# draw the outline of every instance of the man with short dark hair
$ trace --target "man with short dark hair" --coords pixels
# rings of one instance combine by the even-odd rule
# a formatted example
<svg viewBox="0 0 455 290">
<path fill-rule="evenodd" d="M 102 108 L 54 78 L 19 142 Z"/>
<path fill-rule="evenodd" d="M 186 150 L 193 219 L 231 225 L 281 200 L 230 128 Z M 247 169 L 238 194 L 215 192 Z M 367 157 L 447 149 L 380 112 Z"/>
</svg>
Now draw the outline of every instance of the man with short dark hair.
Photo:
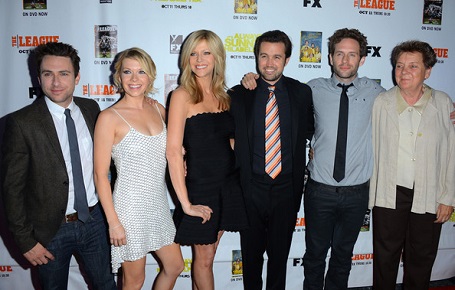
<svg viewBox="0 0 455 290">
<path fill-rule="evenodd" d="M 347 289 L 353 250 L 368 207 L 369 187 L 368 183 L 372 173 L 373 163 L 371 127 L 371 114 L 373 103 L 377 95 L 384 90 L 377 82 L 365 77 L 358 77 L 358 69 L 365 62 L 367 51 L 367 39 L 359 30 L 343 28 L 336 31 L 329 39 L 329 60 L 333 70 L 332 78 L 318 78 L 307 82 L 313 91 L 314 107 L 317 124 L 311 145 L 314 151 L 314 158 L 310 161 L 308 168 L 310 173 L 304 196 L 304 203 L 306 227 L 305 237 L 306 243 L 306 251 L 304 257 L 304 289 Z M 327 254 L 330 247 L 331 253 L 327 273 L 324 280 Z"/>
<path fill-rule="evenodd" d="M 67 44 L 50 42 L 37 47 L 34 52 L 38 68 L 38 79 L 46 97 L 37 99 L 34 103 L 11 114 L 7 120 L 2 149 L 3 153 L 2 172 L 3 195 L 7 220 L 19 248 L 27 260 L 33 265 L 38 267 L 40 279 L 43 289 L 67 289 L 70 261 L 73 253 L 79 254 L 89 282 L 94 289 L 116 289 L 114 278 L 110 270 L 110 254 L 104 217 L 98 202 L 93 179 L 93 133 L 95 122 L 100 110 L 96 101 L 72 96 L 80 79 L 79 66 L 80 59 L 75 49 Z"/>
<path fill-rule="evenodd" d="M 282 290 L 286 288 L 286 275 L 287 263 L 292 237 L 302 196 L 306 158 L 306 140 L 311 138 L 314 126 L 311 91 L 308 86 L 296 80 L 283 76 L 283 71 L 290 58 L 292 46 L 288 36 L 282 31 L 267 31 L 256 39 L 254 50 L 260 76 L 256 90 L 248 90 L 239 84 L 228 91 L 232 99 L 231 112 L 235 121 L 235 147 L 236 159 L 241 171 L 241 181 L 250 228 L 240 232 L 243 268 L 243 278 L 244 288 L 248 290 L 262 290 L 263 254 L 268 253 L 266 289 Z"/>
</svg>

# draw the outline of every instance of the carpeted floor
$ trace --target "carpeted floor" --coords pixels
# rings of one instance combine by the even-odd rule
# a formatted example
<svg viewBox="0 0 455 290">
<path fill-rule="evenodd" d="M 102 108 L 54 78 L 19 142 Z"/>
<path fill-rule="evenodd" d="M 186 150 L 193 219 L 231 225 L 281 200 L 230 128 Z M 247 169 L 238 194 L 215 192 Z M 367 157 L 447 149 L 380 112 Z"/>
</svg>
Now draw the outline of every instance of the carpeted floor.
<svg viewBox="0 0 455 290">
<path fill-rule="evenodd" d="M 453 278 L 438 281 L 434 281 L 430 282 L 430 289 L 428 290 L 455 290 L 455 277 L 451 277 Z M 357 288 L 348 288 L 351 290 L 372 290 L 372 287 L 359 287 Z M 402 290 L 402 286 L 401 284 L 397 284 L 395 290 Z"/>
<path fill-rule="evenodd" d="M 450 278 L 452 279 L 447 279 L 443 280 L 430 282 L 430 290 L 455 290 L 455 277 Z"/>
</svg>

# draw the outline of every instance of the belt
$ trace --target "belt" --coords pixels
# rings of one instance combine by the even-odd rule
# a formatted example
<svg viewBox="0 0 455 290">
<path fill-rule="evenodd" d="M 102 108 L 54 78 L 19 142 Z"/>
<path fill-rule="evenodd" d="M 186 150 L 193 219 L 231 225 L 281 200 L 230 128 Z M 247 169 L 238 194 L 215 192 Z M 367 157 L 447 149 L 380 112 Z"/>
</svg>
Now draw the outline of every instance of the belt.
<svg viewBox="0 0 455 290">
<path fill-rule="evenodd" d="M 366 187 L 369 185 L 369 181 L 366 182 L 362 184 L 349 186 L 333 186 L 321 183 L 313 180 L 314 179 L 309 178 L 308 183 L 312 183 L 327 190 L 339 193 L 344 191 L 348 191 L 352 190 L 361 189 Z"/>
<path fill-rule="evenodd" d="M 73 222 L 78 220 L 78 213 L 76 212 L 74 213 L 72 213 L 65 216 L 62 222 L 62 223 L 66 223 Z M 89 212 L 92 212 L 93 210 L 96 206 L 96 205 L 89 207 Z"/>
</svg>

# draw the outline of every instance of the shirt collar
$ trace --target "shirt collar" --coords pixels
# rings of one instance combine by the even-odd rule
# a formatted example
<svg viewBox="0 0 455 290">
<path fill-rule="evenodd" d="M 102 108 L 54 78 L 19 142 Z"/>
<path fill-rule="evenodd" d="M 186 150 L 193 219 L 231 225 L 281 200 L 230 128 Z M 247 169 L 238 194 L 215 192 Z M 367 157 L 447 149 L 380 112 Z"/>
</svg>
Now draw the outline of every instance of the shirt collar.
<svg viewBox="0 0 455 290">
<path fill-rule="evenodd" d="M 401 114 L 405 109 L 409 107 L 413 107 L 416 110 L 421 114 L 422 114 L 430 98 L 432 93 L 432 89 L 428 86 L 425 83 L 423 86 L 424 92 L 421 98 L 412 106 L 409 105 L 403 98 L 399 89 L 398 88 L 396 96 L 397 98 L 397 110 L 398 114 Z"/>
<path fill-rule="evenodd" d="M 343 84 L 343 83 L 339 81 L 339 80 L 335 75 L 333 72 L 331 79 L 331 83 L 333 88 L 337 91 L 338 91 L 342 88 L 338 87 L 338 84 Z M 352 82 L 353 86 L 358 89 L 359 87 L 359 79 L 357 74 L 355 78 Z M 345 84 L 348 85 L 350 84 Z"/>
<path fill-rule="evenodd" d="M 261 76 L 258 80 L 259 80 L 258 84 L 258 88 L 261 90 L 268 90 L 268 87 L 271 86 L 270 84 L 265 81 Z M 275 86 L 275 90 L 283 90 L 284 88 L 284 78 L 283 74 L 280 78 L 273 86 Z"/>
<path fill-rule="evenodd" d="M 66 109 L 50 100 L 46 95 L 45 97 L 45 101 L 48 108 L 51 113 L 56 116 L 60 118 L 62 118 L 64 114 L 65 109 Z M 74 110 L 76 106 L 74 102 L 74 100 L 73 98 L 70 104 L 69 103 L 68 110 L 69 108 L 72 112 Z"/>
</svg>

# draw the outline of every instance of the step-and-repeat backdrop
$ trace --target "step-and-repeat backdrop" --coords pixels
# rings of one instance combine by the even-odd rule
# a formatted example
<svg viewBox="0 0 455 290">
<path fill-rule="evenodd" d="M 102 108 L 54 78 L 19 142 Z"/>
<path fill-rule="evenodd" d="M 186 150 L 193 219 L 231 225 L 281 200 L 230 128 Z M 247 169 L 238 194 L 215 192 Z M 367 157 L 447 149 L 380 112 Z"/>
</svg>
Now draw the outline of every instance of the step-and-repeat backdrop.
<svg viewBox="0 0 455 290">
<path fill-rule="evenodd" d="M 455 0 L 290 0 L 101 0 L 1 0 L 0 11 L 0 101 L 0 118 L 2 127 L 6 115 L 32 102 L 39 93 L 34 64 L 29 62 L 30 51 L 40 43 L 60 41 L 72 44 L 78 50 L 81 57 L 81 79 L 74 94 L 96 100 L 103 110 L 119 98 L 111 81 L 112 65 L 116 53 L 133 46 L 141 47 L 151 55 L 157 65 L 158 75 L 155 84 L 158 91 L 153 97 L 164 104 L 169 91 L 175 88 L 179 72 L 178 57 L 183 40 L 191 32 L 198 29 L 209 29 L 217 33 L 224 42 L 227 53 L 227 82 L 230 87 L 238 84 L 244 73 L 256 70 L 253 49 L 255 37 L 268 30 L 281 29 L 289 35 L 294 45 L 291 59 L 285 70 L 286 75 L 304 82 L 316 77 L 329 77 L 331 72 L 328 62 L 327 38 L 337 29 L 344 27 L 357 28 L 368 37 L 368 57 L 359 74 L 377 80 L 387 89 L 393 86 L 390 59 L 391 50 L 399 41 L 418 39 L 429 42 L 439 57 L 427 84 L 455 97 L 455 59 L 450 55 L 455 48 Z M 3 208 L 0 212 L 0 289 L 38 289 L 35 272 L 17 250 L 5 224 Z M 225 233 L 219 246 L 214 267 L 216 289 L 242 289 L 242 266 L 238 233 Z M 354 287 L 372 285 L 372 256 L 371 221 L 367 212 L 355 249 L 349 286 Z M 443 227 L 439 253 L 434 267 L 432 279 L 437 280 L 455 276 L 455 215 Z M 298 215 L 288 266 L 287 289 L 301 289 L 303 278 L 302 256 L 304 252 L 305 218 L 302 210 Z M 191 289 L 191 252 L 189 247 L 182 247 L 186 267 L 178 279 L 175 289 Z M 86 288 L 77 263 L 74 259 L 71 264 L 69 289 L 82 289 Z M 159 268 L 150 254 L 147 258 L 145 289 L 150 289 Z"/>
</svg>

